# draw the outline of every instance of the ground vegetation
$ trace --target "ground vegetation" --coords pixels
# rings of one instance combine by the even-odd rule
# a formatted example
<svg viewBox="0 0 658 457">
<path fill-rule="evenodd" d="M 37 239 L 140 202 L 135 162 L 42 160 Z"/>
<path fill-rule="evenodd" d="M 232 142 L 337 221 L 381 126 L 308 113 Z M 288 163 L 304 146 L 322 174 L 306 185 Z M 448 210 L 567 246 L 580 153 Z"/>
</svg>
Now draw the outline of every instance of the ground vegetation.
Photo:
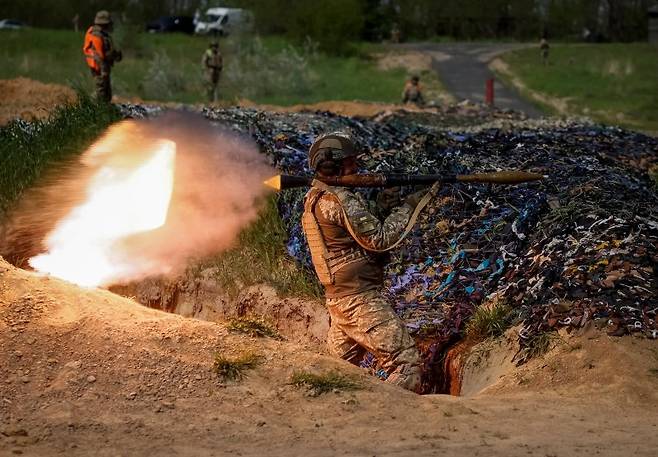
<svg viewBox="0 0 658 457">
<path fill-rule="evenodd" d="M 359 52 L 348 58 L 330 56 L 319 50 L 316 43 L 308 40 L 293 46 L 289 40 L 279 37 L 236 36 L 221 41 L 220 49 L 224 56 L 225 66 L 219 85 L 220 99 L 229 104 L 246 98 L 254 102 L 281 105 L 317 102 L 327 100 L 356 100 L 386 102 L 398 102 L 405 78 L 409 75 L 403 67 L 380 69 L 367 52 Z M 163 35 L 138 33 L 134 28 L 117 26 L 116 39 L 118 46 L 124 50 L 124 60 L 115 66 L 112 76 L 114 94 L 123 99 L 197 103 L 207 101 L 201 64 L 201 57 L 209 42 L 209 38 L 179 35 Z M 33 29 L 17 31 L 3 31 L 0 43 L 0 79 L 25 77 L 48 83 L 59 83 L 91 92 L 93 83 L 81 53 L 82 34 L 70 31 Z"/>
<path fill-rule="evenodd" d="M 511 84 L 517 86 L 521 92 L 550 112 L 560 115 L 583 115 L 604 123 L 624 126 L 658 133 L 658 79 L 654 77 L 658 72 L 658 49 L 649 44 L 638 44 L 553 45 L 550 51 L 549 64 L 542 66 L 538 49 L 528 48 L 507 53 L 502 58 L 503 65 L 494 66 L 500 76 Z"/>
</svg>

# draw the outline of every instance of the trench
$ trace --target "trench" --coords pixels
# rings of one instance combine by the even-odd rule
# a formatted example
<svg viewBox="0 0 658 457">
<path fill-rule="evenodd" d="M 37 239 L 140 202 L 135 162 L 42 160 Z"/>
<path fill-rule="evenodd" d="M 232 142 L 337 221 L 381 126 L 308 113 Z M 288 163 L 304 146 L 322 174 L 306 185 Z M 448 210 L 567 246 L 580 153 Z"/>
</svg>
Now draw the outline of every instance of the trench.
<svg viewBox="0 0 658 457">
<path fill-rule="evenodd" d="M 245 286 L 237 296 L 230 296 L 220 288 L 214 279 L 215 273 L 211 268 L 192 275 L 188 274 L 174 279 L 162 278 L 150 278 L 125 285 L 118 285 L 108 288 L 111 292 L 133 299 L 144 306 L 187 317 L 213 322 L 225 322 L 235 318 L 250 316 L 263 316 L 275 326 L 280 334 L 287 340 L 319 353 L 325 353 L 325 341 L 329 326 L 329 316 L 323 303 L 319 300 L 291 297 L 279 297 L 272 287 L 265 285 Z M 469 369 L 474 344 L 457 337 L 447 341 L 438 341 L 430 337 L 417 337 L 416 342 L 424 362 L 424 373 L 421 394 L 449 394 L 454 396 L 471 395 L 485 388 L 495 380 L 483 379 L 478 367 Z M 33 241 L 46 232 L 48 227 L 31 227 L 25 232 L 12 233 L 11 240 L 16 241 L 23 239 L 29 241 L 6 244 L 0 253 L 6 261 L 19 268 L 31 270 L 26 260 L 40 252 L 40 247 Z"/>
<path fill-rule="evenodd" d="M 323 302 L 316 300 L 290 297 L 280 298 L 272 287 L 264 285 L 245 287 L 236 297 L 230 297 L 221 290 L 212 279 L 213 271 L 203 271 L 197 278 L 185 277 L 176 280 L 160 279 L 150 279 L 126 285 L 110 287 L 111 292 L 132 298 L 146 306 L 190 318 L 219 322 L 224 322 L 236 318 L 252 316 L 263 316 L 275 326 L 280 334 L 288 341 L 296 343 L 316 352 L 325 353 L 324 347 L 329 324 L 329 317 Z M 447 394 L 459 397 L 465 391 L 471 394 L 476 393 L 472 383 L 486 388 L 487 383 L 480 380 L 478 373 L 471 370 L 465 380 L 464 374 L 470 358 L 474 343 L 458 338 L 440 343 L 431 338 L 416 338 L 417 345 L 425 361 L 422 394 Z"/>
</svg>

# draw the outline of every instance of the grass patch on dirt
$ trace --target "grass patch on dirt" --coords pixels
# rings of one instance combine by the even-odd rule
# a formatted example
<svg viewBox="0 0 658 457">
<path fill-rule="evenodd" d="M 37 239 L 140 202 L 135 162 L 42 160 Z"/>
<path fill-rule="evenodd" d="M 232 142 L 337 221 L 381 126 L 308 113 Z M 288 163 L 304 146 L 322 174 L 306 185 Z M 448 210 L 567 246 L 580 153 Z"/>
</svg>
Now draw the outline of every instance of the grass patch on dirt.
<svg viewBox="0 0 658 457">
<path fill-rule="evenodd" d="M 236 356 L 227 356 L 220 353 L 215 354 L 214 361 L 214 370 L 218 376 L 223 381 L 238 381 L 244 378 L 247 370 L 255 368 L 263 362 L 263 357 L 253 352 L 245 352 Z"/>
<path fill-rule="evenodd" d="M 297 387 L 306 388 L 315 396 L 335 390 L 357 390 L 361 388 L 361 384 L 350 378 L 335 371 L 331 371 L 323 374 L 318 374 L 307 372 L 298 372 L 294 373 L 291 379 L 291 384 Z"/>
<path fill-rule="evenodd" d="M 276 339 L 281 339 L 281 336 L 274 325 L 263 317 L 258 317 L 245 316 L 236 318 L 230 320 L 227 326 L 227 329 L 234 332 L 243 333 L 253 337 L 268 337 Z"/>
<path fill-rule="evenodd" d="M 616 43 L 612 44 L 556 44 L 550 48 L 549 66 L 543 67 L 537 47 L 513 51 L 502 56 L 510 71 L 526 85 L 528 89 L 555 98 L 564 99 L 569 114 L 586 115 L 601 123 L 614 124 L 654 132 L 658 132 L 658 66 L 658 47 L 640 43 L 629 44 Z M 543 105 L 550 111 L 556 112 L 553 108 Z M 501 74 L 504 79 L 510 79 Z"/>
<path fill-rule="evenodd" d="M 234 299 L 244 287 L 259 284 L 270 284 L 281 296 L 300 296 L 318 298 L 322 296 L 322 289 L 313 272 L 300 266 L 288 255 L 285 248 L 287 236 L 285 227 L 277 208 L 276 196 L 267 199 L 258 219 L 240 234 L 237 246 L 208 261 L 208 265 L 216 268 L 215 278 L 224 291 Z"/>
<path fill-rule="evenodd" d="M 387 102 L 398 102 L 406 74 L 402 69 L 382 71 L 363 53 L 350 57 L 333 57 L 317 51 L 315 46 L 295 47 L 280 37 L 237 36 L 221 40 L 220 47 L 225 59 L 225 66 L 220 83 L 220 99 L 231 101 L 245 97 L 257 103 L 285 105 L 333 100 L 357 100 Z M 155 34 L 141 33 L 136 28 L 125 27 L 116 29 L 115 40 L 124 53 L 124 60 L 116 64 L 112 73 L 114 92 L 119 97 L 187 103 L 200 103 L 206 101 L 204 76 L 201 67 L 201 57 L 209 42 L 209 38 L 179 34 Z M 30 29 L 0 32 L 0 80 L 22 76 L 44 82 L 63 84 L 93 90 L 93 84 L 82 55 L 83 31 Z"/>
<path fill-rule="evenodd" d="M 488 338 L 495 338 L 504 334 L 511 324 L 513 316 L 513 310 L 509 305 L 503 304 L 497 304 L 489 308 L 480 305 L 466 325 L 465 333 L 468 338 L 476 340 L 482 340 Z"/>
<path fill-rule="evenodd" d="M 561 338 L 560 337 L 557 332 L 551 331 L 545 331 L 529 337 L 529 339 L 525 342 L 525 346 L 519 353 L 521 360 L 529 360 L 537 357 L 541 357 L 554 347 Z"/>
<path fill-rule="evenodd" d="M 112 106 L 97 103 L 87 96 L 81 93 L 76 104 L 60 107 L 48 121 L 36 121 L 29 124 L 13 121 L 0 129 L 0 220 L 24 190 L 33 184 L 49 166 L 80 154 L 110 124 L 120 119 L 120 113 Z"/>
</svg>

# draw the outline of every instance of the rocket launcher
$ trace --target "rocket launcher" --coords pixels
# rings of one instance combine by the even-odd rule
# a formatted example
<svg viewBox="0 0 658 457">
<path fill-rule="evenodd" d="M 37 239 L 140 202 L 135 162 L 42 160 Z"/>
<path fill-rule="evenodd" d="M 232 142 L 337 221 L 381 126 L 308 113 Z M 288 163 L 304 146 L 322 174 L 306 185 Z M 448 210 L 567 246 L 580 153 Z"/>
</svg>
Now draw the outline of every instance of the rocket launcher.
<svg viewBox="0 0 658 457">
<path fill-rule="evenodd" d="M 322 177 L 313 177 L 289 175 L 277 175 L 265 181 L 264 184 L 277 191 L 295 188 L 312 186 L 314 180 L 320 181 L 329 186 L 336 187 L 362 188 L 373 187 L 389 187 L 411 185 L 431 185 L 438 182 L 443 183 L 455 183 L 459 182 L 474 183 L 486 183 L 512 185 L 544 179 L 546 176 L 536 173 L 521 171 L 500 171 L 496 172 L 467 174 L 463 175 L 438 175 L 434 174 L 424 175 L 398 174 L 358 174 L 342 176 Z"/>
</svg>

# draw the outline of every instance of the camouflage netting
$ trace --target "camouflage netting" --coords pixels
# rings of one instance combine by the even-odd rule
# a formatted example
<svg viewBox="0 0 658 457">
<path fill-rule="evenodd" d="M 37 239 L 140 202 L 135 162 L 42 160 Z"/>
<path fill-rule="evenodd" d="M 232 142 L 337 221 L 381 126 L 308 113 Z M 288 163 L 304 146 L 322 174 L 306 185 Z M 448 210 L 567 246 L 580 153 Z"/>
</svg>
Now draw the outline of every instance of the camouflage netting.
<svg viewBox="0 0 658 457">
<path fill-rule="evenodd" d="M 349 130 L 361 143 L 368 172 L 459 173 L 513 169 L 532 171 L 548 175 L 547 180 L 515 186 L 447 185 L 419 221 L 414 232 L 394 254 L 387 269 L 386 292 L 424 350 L 428 366 L 436 363 L 440 348 L 459 338 L 478 305 L 505 302 L 513 311 L 513 318 L 523 324 L 519 336 L 522 347 L 531 347 L 534 339 L 550 330 L 565 327 L 574 332 L 594 324 L 614 335 L 632 334 L 657 338 L 658 195 L 647 171 L 658 162 L 658 140 L 635 132 L 578 121 L 527 121 L 513 124 L 489 114 L 486 127 L 444 129 L 445 116 L 395 114 L 371 120 L 342 117 L 327 113 L 279 114 L 237 109 L 204 110 L 205 117 L 252 136 L 275 165 L 284 173 L 309 174 L 305 154 L 317 134 L 334 130 Z M 304 191 L 289 191 L 279 196 L 280 212 L 289 225 L 288 252 L 306 267 L 311 266 L 299 222 Z M 134 115 L 144 114 L 136 107 L 123 107 Z M 282 133 L 287 139 L 274 141 Z"/>
</svg>

